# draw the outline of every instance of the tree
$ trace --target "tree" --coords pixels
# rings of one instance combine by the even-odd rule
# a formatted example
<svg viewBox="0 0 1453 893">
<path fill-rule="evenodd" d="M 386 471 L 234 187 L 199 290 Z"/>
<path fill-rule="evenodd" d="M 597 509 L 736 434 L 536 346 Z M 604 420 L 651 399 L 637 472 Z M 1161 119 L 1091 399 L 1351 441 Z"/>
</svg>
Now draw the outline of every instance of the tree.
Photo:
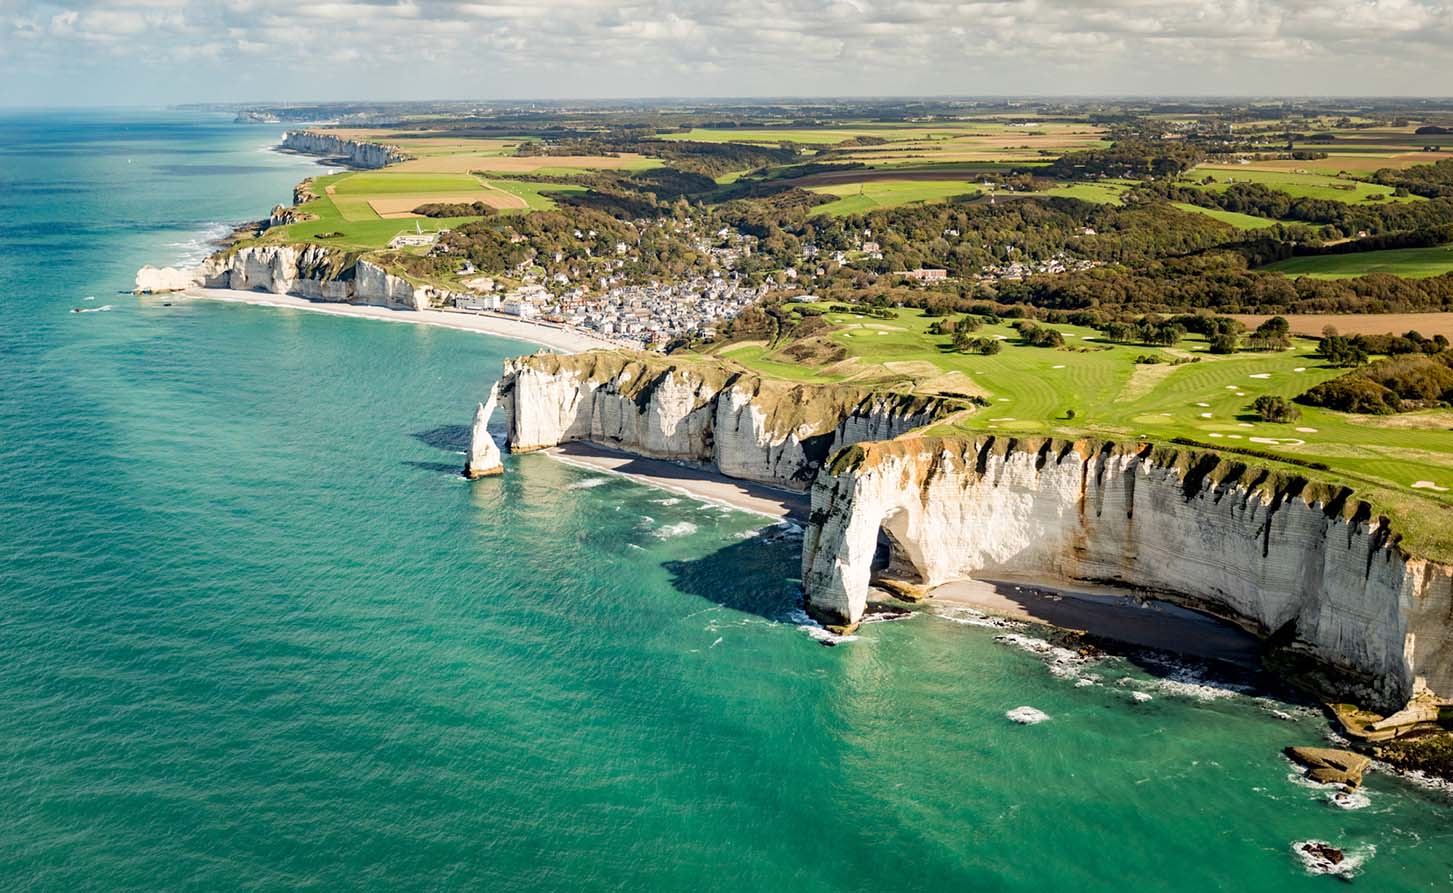
<svg viewBox="0 0 1453 893">
<path fill-rule="evenodd" d="M 1289 401 L 1282 397 L 1273 395 L 1263 395 L 1255 399 L 1252 405 L 1253 412 L 1264 421 L 1280 423 L 1286 423 L 1293 422 L 1299 419 L 1301 415 L 1300 410 Z"/>
<path fill-rule="evenodd" d="M 1282 350 L 1290 347 L 1289 330 L 1289 324 L 1286 319 L 1280 316 L 1273 316 L 1259 325 L 1248 340 L 1256 349 L 1267 350 Z"/>
<path fill-rule="evenodd" d="M 1318 342 L 1318 350 L 1321 356 L 1331 365 L 1335 367 L 1348 367 L 1364 365 L 1368 360 L 1368 355 L 1359 343 L 1353 339 L 1334 334 L 1323 338 Z"/>
<path fill-rule="evenodd" d="M 1237 335 L 1232 333 L 1222 333 L 1211 337 L 1209 344 L 1209 353 L 1223 355 L 1235 353 L 1238 347 L 1239 339 Z"/>
</svg>

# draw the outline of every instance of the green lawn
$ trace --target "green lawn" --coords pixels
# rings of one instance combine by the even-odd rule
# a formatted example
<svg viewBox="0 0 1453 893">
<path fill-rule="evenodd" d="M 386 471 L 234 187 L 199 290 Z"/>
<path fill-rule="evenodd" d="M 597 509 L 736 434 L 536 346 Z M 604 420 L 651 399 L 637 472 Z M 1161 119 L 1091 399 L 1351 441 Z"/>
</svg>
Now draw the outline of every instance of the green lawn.
<svg viewBox="0 0 1453 893">
<path fill-rule="evenodd" d="M 850 183 L 827 186 L 809 187 L 810 191 L 839 197 L 837 201 L 814 208 L 812 213 L 839 216 L 922 202 L 938 201 L 954 196 L 979 194 L 976 184 L 962 180 L 928 181 L 915 180 L 893 181 L 884 180 L 861 183 Z"/>
<path fill-rule="evenodd" d="M 1345 371 L 1324 366 L 1314 355 L 1314 341 L 1298 339 L 1293 350 L 1214 356 L 1197 335 L 1173 349 L 1104 344 L 1094 330 L 1053 325 L 1066 336 L 1068 350 L 1025 347 L 1008 325 L 985 326 L 977 335 L 1005 338 L 1005 350 L 991 357 L 952 352 L 948 337 L 926 334 L 931 321 L 915 310 L 900 310 L 889 320 L 832 312 L 825 319 L 839 328 L 827 336 L 845 347 L 855 362 L 832 367 L 839 375 L 793 363 L 778 352 L 754 345 L 727 349 L 723 355 L 768 375 L 802 381 L 854 380 L 943 392 L 980 393 L 991 403 L 936 431 L 1092 436 L 1163 442 L 1182 436 L 1213 446 L 1257 449 L 1299 460 L 1326 463 L 1332 471 L 1311 473 L 1318 478 L 1352 484 L 1382 507 L 1424 518 L 1415 508 L 1433 501 L 1453 505 L 1453 494 L 1411 488 L 1419 480 L 1453 488 L 1453 413 L 1434 411 L 1428 427 L 1407 427 L 1405 417 L 1371 418 L 1303 406 L 1301 419 L 1289 425 L 1258 421 L 1250 412 L 1251 403 L 1264 393 L 1290 398 Z M 1134 360 L 1142 354 L 1200 358 L 1184 365 L 1140 365 Z M 1443 524 L 1417 531 L 1452 548 Z M 1080 345 L 1103 349 L 1078 352 Z"/>
<path fill-rule="evenodd" d="M 1453 272 L 1453 244 L 1440 247 L 1384 250 L 1335 255 L 1295 257 L 1268 266 L 1263 269 L 1280 272 L 1290 276 L 1305 276 L 1330 279 L 1355 277 L 1372 273 L 1384 273 L 1411 278 L 1424 278 Z"/>
</svg>

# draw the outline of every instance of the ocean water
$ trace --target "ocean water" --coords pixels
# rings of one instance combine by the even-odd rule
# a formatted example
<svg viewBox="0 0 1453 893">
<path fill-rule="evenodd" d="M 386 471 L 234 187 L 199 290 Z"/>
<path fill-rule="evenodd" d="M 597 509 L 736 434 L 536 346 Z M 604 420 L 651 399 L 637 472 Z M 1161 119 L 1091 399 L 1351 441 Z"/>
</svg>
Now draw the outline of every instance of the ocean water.
<svg viewBox="0 0 1453 893">
<path fill-rule="evenodd" d="M 1196 671 L 1121 657 L 1085 663 L 1042 648 L 1040 632 L 927 615 L 865 627 L 856 640 L 826 649 L 798 624 L 795 542 L 760 532 L 761 520 L 532 456 L 507 458 L 507 477 L 470 483 L 457 476 L 472 409 L 507 356 L 529 346 L 464 332 L 124 294 L 138 265 L 196 257 L 226 222 L 262 215 L 314 166 L 264 151 L 279 130 L 172 112 L 0 114 L 0 890 L 456 889 L 879 890 L 1331 890 L 1341 881 L 1308 872 L 1292 843 L 1316 838 L 1347 849 L 1354 886 L 1374 891 L 1447 889 L 1453 882 L 1453 813 L 1448 796 L 1378 772 L 1349 810 L 1295 778 L 1279 749 L 1324 741 L 1327 727 L 1314 710 L 1207 683 Z M 1005 716 L 1023 706 L 1049 719 L 1022 725 Z"/>
</svg>

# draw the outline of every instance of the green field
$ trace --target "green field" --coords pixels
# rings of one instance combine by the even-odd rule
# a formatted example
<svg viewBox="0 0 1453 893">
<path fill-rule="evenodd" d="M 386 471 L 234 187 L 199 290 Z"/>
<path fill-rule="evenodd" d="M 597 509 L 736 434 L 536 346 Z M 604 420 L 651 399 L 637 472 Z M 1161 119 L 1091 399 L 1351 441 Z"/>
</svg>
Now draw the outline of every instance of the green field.
<svg viewBox="0 0 1453 893">
<path fill-rule="evenodd" d="M 1205 208 L 1194 204 L 1176 202 L 1172 205 L 1187 212 L 1204 214 L 1243 230 L 1252 230 L 1266 228 L 1276 225 L 1278 221 L 1237 212 L 1226 211 L 1213 208 Z"/>
<path fill-rule="evenodd" d="M 1433 516 L 1417 508 L 1435 502 L 1453 506 L 1453 494 L 1411 488 L 1421 480 L 1453 489 L 1453 413 L 1441 411 L 1392 417 L 1354 416 L 1306 406 L 1295 424 L 1260 422 L 1250 412 L 1251 402 L 1264 393 L 1290 398 L 1345 371 L 1328 367 L 1314 356 L 1314 341 L 1298 339 L 1293 350 L 1212 356 L 1199 336 L 1190 336 L 1175 349 L 1105 344 L 1094 330 L 1067 326 L 1052 326 L 1066 336 L 1068 350 L 1024 346 L 1008 325 L 985 326 L 976 335 L 1005 338 L 1005 350 L 991 357 L 953 352 L 948 337 L 926 334 L 932 321 L 916 310 L 898 310 L 890 320 L 832 312 L 824 318 L 837 327 L 825 337 L 846 349 L 850 359 L 821 367 L 799 364 L 758 342 L 724 347 L 720 354 L 773 377 L 812 382 L 853 381 L 910 388 L 922 392 L 980 394 L 990 403 L 937 428 L 935 433 L 980 432 L 1145 439 L 1162 442 L 1181 436 L 1215 447 L 1256 449 L 1298 460 L 1324 463 L 1332 469 L 1313 476 L 1350 484 L 1386 510 L 1418 520 Z M 1198 358 L 1181 366 L 1136 364 L 1139 355 Z M 1402 528 L 1424 538 L 1448 537 L 1440 527 L 1418 528 L 1414 519 Z"/>
<path fill-rule="evenodd" d="M 1234 183 L 1258 183 L 1285 192 L 1294 197 L 1303 197 L 1342 202 L 1364 202 L 1369 196 L 1377 195 L 1389 200 L 1420 200 L 1413 196 L 1397 199 L 1393 197 L 1393 187 L 1312 173 L 1298 173 L 1294 171 L 1266 170 L 1243 166 L 1206 166 L 1202 165 L 1183 178 L 1183 184 L 1219 191 L 1225 190 Z M 1214 177 L 1217 182 L 1207 185 L 1201 183 L 1207 176 Z"/>
<path fill-rule="evenodd" d="M 261 240 L 265 242 L 312 242 L 351 249 L 376 249 L 384 247 L 400 232 L 414 231 L 417 226 L 427 233 L 450 228 L 483 218 L 473 217 L 440 219 L 430 218 L 385 219 L 380 217 L 369 204 L 370 199 L 390 196 L 415 195 L 425 198 L 431 193 L 447 196 L 493 188 L 514 195 L 526 202 L 530 210 L 542 210 L 555 207 L 549 193 L 582 191 L 584 187 L 497 179 L 483 181 L 468 174 L 371 171 L 342 173 L 316 178 L 312 187 L 318 198 L 301 206 L 299 210 L 315 215 L 317 219 L 268 230 Z M 511 209 L 499 213 L 521 213 Z"/>
<path fill-rule="evenodd" d="M 1096 204 L 1121 204 L 1123 195 L 1128 187 L 1117 183 L 1074 183 L 1060 186 L 1033 194 L 1037 196 L 1072 198 Z"/>
<path fill-rule="evenodd" d="M 912 180 L 896 181 L 884 180 L 861 183 L 850 183 L 827 186 L 809 187 L 810 191 L 821 194 L 839 196 L 838 200 L 813 209 L 813 213 L 839 216 L 916 203 L 938 201 L 955 196 L 979 194 L 976 184 L 961 180 L 932 181 Z"/>
<path fill-rule="evenodd" d="M 1262 268 L 1292 276 L 1307 276 L 1317 278 L 1348 278 L 1374 273 L 1384 273 L 1411 278 L 1424 278 L 1453 272 L 1453 244 L 1440 247 L 1384 250 L 1337 255 L 1312 256 L 1291 258 Z"/>
</svg>

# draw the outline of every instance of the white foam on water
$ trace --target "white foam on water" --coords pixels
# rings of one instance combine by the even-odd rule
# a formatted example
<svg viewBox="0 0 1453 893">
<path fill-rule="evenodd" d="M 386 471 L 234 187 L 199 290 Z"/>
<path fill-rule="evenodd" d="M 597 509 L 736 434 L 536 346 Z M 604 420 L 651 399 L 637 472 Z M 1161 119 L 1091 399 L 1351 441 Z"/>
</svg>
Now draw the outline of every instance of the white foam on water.
<svg viewBox="0 0 1453 893">
<path fill-rule="evenodd" d="M 71 312 L 76 313 L 90 313 L 105 312 L 113 310 L 113 305 L 108 304 L 99 307 L 91 308 L 73 308 Z"/>
<path fill-rule="evenodd" d="M 655 504 L 666 506 L 677 505 L 682 501 L 679 498 L 670 497 L 666 498 L 653 500 L 651 501 Z"/>
<path fill-rule="evenodd" d="M 935 617 L 963 625 L 1005 630 L 1020 630 L 1027 626 L 1024 622 L 986 614 L 967 607 L 949 607 L 932 612 L 929 616 Z"/>
<path fill-rule="evenodd" d="M 175 251 L 173 265 L 184 268 L 197 266 L 219 247 L 219 243 L 233 232 L 233 227 L 227 224 L 218 222 L 207 222 L 198 233 L 180 241 L 168 243 L 164 246 Z"/>
<path fill-rule="evenodd" d="M 1098 677 L 1084 672 L 1097 662 L 1092 659 L 1085 657 L 1072 650 L 1055 645 L 1043 639 L 1017 633 L 1007 633 L 995 637 L 995 641 L 1025 650 L 1042 658 L 1051 674 L 1059 678 L 1074 680 L 1078 684 L 1079 680 L 1088 678 L 1092 684 L 1098 684 Z"/>
<path fill-rule="evenodd" d="M 683 521 L 673 524 L 664 525 L 653 533 L 657 537 L 663 539 L 685 536 L 695 533 L 699 529 L 696 525 L 688 521 Z"/>
<path fill-rule="evenodd" d="M 604 477 L 595 477 L 567 485 L 566 490 L 580 490 L 589 489 L 601 486 L 610 482 L 610 478 Z"/>
<path fill-rule="evenodd" d="M 1015 723 L 1029 725 L 1038 723 L 1051 719 L 1046 713 L 1030 706 L 1022 706 L 1006 711 L 1006 717 Z"/>
<path fill-rule="evenodd" d="M 796 608 L 788 616 L 788 620 L 815 640 L 825 645 L 837 645 L 849 642 L 857 641 L 859 637 L 855 635 L 842 635 L 833 633 L 825 628 L 800 608 Z"/>
<path fill-rule="evenodd" d="M 1346 878 L 1354 877 L 1365 863 L 1375 855 L 1376 847 L 1370 844 L 1355 850 L 1344 850 L 1342 861 L 1334 863 L 1306 850 L 1310 847 L 1325 847 L 1331 845 L 1324 841 L 1317 840 L 1293 841 L 1292 852 L 1308 873 L 1312 875 L 1334 875 Z"/>
<path fill-rule="evenodd" d="M 1329 796 L 1328 800 L 1333 806 L 1345 810 L 1357 810 L 1365 808 L 1371 805 L 1371 800 L 1367 793 L 1360 791 L 1349 793 L 1342 791 L 1337 791 Z"/>
<path fill-rule="evenodd" d="M 1153 696 L 1145 692 L 1139 691 L 1134 691 L 1130 693 L 1133 700 L 1138 703 L 1144 703 L 1152 700 Z"/>
</svg>

